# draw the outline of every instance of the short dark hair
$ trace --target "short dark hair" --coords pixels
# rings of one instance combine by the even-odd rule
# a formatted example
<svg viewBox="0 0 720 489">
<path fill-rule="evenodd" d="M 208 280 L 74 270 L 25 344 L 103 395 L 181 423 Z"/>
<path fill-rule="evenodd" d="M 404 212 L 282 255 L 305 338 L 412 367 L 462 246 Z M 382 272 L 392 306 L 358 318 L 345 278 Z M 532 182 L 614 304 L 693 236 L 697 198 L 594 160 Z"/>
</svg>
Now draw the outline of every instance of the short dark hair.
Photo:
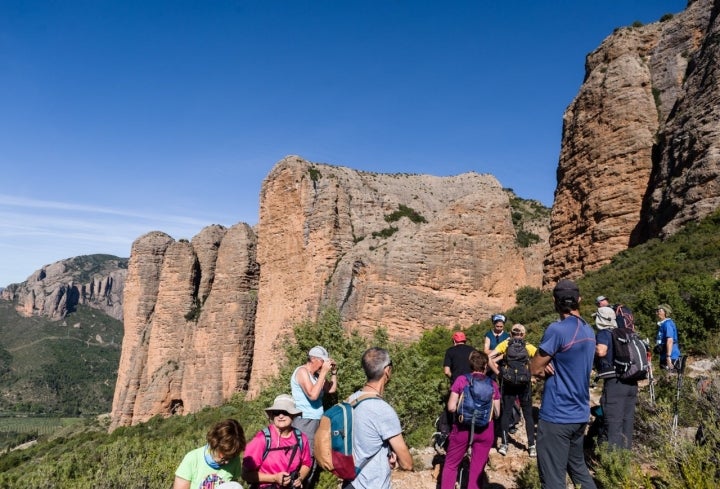
<svg viewBox="0 0 720 489">
<path fill-rule="evenodd" d="M 238 455 L 245 449 L 246 441 L 243 428 L 237 420 L 233 419 L 226 419 L 215 424 L 207 433 L 207 442 L 211 450 L 221 452 L 227 459 L 231 459 Z"/>
<path fill-rule="evenodd" d="M 472 372 L 485 372 L 488 362 L 488 355 L 485 353 L 477 350 L 473 350 L 469 356 L 469 362 Z"/>
</svg>

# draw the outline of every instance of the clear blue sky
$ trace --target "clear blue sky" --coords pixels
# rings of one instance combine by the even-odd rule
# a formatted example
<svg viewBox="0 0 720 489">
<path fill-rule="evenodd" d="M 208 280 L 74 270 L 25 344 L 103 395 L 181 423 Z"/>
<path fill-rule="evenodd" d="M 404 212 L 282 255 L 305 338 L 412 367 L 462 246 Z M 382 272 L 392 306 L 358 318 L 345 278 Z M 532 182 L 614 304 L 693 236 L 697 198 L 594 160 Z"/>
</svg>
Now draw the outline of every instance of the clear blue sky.
<svg viewBox="0 0 720 489">
<path fill-rule="evenodd" d="M 548 0 L 544 1 L 296 0 L 1 0 L 0 15 L 0 286 L 25 280 L 35 269 L 64 258 L 97 252 L 129 257 L 131 242 L 148 231 L 161 230 L 178 239 L 189 239 L 208 224 L 257 223 L 260 184 L 275 163 L 286 155 L 297 154 L 308 160 L 375 172 L 453 175 L 470 171 L 490 173 L 521 196 L 552 205 L 564 110 L 576 95 L 583 79 L 585 56 L 617 27 L 657 21 L 663 14 L 683 11 L 686 0 Z"/>
</svg>

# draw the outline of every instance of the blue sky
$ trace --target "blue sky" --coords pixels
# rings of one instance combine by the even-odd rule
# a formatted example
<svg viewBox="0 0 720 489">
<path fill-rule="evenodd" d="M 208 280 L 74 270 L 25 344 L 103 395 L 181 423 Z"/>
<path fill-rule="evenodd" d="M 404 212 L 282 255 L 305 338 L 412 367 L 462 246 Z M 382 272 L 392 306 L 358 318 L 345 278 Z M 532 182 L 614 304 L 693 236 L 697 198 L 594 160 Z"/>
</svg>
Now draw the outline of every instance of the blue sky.
<svg viewBox="0 0 720 489">
<path fill-rule="evenodd" d="M 208 224 L 257 223 L 260 184 L 275 163 L 288 154 L 296 154 L 312 161 L 383 173 L 422 173 L 445 176 L 467 172 L 490 173 L 521 196 L 552 205 L 563 113 L 583 82 L 585 56 L 617 27 L 657 21 L 663 14 L 683 11 L 685 0 L 549 0 L 545 1 L 297 0 L 2 0 L 0 10 L 0 286 L 25 280 L 36 269 L 61 259 L 84 254 L 107 253 L 129 257 L 132 241 L 149 231 L 162 230 L 177 239 L 189 239 Z"/>
</svg>

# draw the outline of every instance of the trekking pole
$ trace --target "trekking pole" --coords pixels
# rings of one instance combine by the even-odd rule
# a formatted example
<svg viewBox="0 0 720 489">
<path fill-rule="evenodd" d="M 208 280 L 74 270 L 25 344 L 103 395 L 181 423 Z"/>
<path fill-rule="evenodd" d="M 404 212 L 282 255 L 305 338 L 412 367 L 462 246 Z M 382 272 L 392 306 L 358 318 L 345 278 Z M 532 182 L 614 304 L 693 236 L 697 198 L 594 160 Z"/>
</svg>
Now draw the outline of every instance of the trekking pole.
<svg viewBox="0 0 720 489">
<path fill-rule="evenodd" d="M 655 401 L 655 392 L 653 371 L 652 362 L 652 351 L 650 347 L 649 339 L 647 337 L 645 340 L 647 356 L 648 364 L 648 379 L 649 383 L 650 405 L 654 407 Z"/>
<path fill-rule="evenodd" d="M 672 437 L 674 441 L 677 433 L 678 424 L 679 412 L 679 404 L 680 394 L 682 386 L 682 382 L 683 374 L 685 366 L 685 356 L 680 356 L 677 361 L 675 367 L 677 371 L 678 375 L 676 395 L 673 420 L 672 427 Z"/>
</svg>

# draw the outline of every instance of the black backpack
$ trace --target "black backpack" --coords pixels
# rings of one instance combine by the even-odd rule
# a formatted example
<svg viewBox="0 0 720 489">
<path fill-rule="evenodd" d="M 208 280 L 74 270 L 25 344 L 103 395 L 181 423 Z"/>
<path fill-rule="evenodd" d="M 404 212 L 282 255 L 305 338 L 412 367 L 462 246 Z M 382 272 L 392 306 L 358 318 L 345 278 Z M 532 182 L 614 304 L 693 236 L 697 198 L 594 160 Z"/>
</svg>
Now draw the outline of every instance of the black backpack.
<svg viewBox="0 0 720 489">
<path fill-rule="evenodd" d="M 525 340 L 521 338 L 510 338 L 504 357 L 499 367 L 501 377 L 503 382 L 514 385 L 524 385 L 530 383 L 531 377 L 529 362 L 530 361 L 526 346 Z"/>
<path fill-rule="evenodd" d="M 613 364 L 614 370 L 610 370 L 599 375 L 600 378 L 616 377 L 622 380 L 631 381 L 643 380 L 648 376 L 649 364 L 646 345 L 632 330 L 625 328 L 614 328 L 610 330 L 612 339 L 613 351 Z"/>
</svg>

